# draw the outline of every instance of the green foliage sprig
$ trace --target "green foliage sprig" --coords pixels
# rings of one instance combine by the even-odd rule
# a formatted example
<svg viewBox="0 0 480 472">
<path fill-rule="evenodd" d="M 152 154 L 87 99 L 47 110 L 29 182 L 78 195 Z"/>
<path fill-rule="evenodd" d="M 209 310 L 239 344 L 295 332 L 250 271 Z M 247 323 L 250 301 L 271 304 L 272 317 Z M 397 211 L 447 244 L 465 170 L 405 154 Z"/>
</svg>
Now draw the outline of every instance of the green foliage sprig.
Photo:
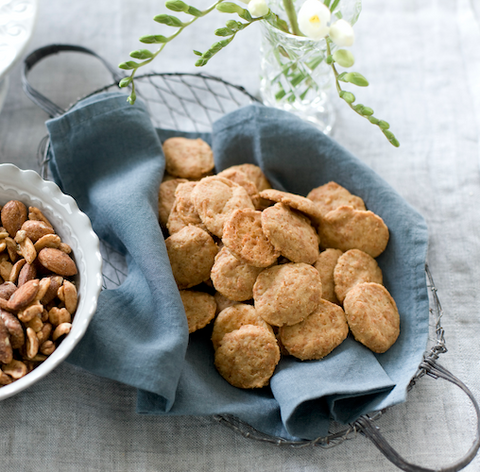
<svg viewBox="0 0 480 472">
<path fill-rule="evenodd" d="M 348 51 L 341 49 L 337 51 L 332 55 L 331 50 L 330 41 L 327 37 L 327 57 L 326 62 L 331 65 L 334 74 L 336 87 L 339 97 L 345 101 L 351 109 L 374 125 L 378 127 L 393 146 L 399 147 L 399 142 L 395 136 L 390 130 L 390 126 L 388 122 L 375 118 L 373 109 L 362 104 L 354 104 L 356 99 L 355 95 L 348 91 L 342 89 L 340 82 L 349 83 L 361 87 L 365 87 L 369 85 L 368 80 L 361 74 L 357 72 L 345 72 L 339 73 L 335 65 L 336 61 L 340 65 L 347 68 L 353 66 L 353 58 Z"/>
<path fill-rule="evenodd" d="M 171 14 L 159 14 L 154 17 L 154 21 L 172 28 L 176 28 L 175 32 L 169 36 L 157 34 L 142 36 L 140 42 L 150 45 L 158 45 L 158 49 L 153 52 L 147 49 L 138 49 L 130 53 L 131 60 L 119 64 L 119 68 L 131 71 L 130 75 L 121 79 L 119 87 L 131 87 L 131 91 L 127 100 L 131 105 L 136 102 L 135 77 L 138 70 L 151 62 L 162 52 L 164 48 L 188 27 L 198 20 L 215 10 L 224 13 L 237 15 L 241 21 L 234 19 L 227 20 L 225 26 L 215 30 L 214 34 L 224 39 L 215 42 L 206 52 L 192 51 L 198 58 L 194 64 L 199 67 L 205 66 L 211 58 L 231 43 L 239 32 L 244 30 L 253 23 L 263 20 L 281 31 L 299 36 L 304 36 L 300 30 L 294 5 L 292 0 L 283 0 L 284 5 L 290 25 L 265 6 L 263 11 L 257 16 L 253 17 L 249 10 L 233 2 L 224 0 L 218 0 L 205 10 L 200 10 L 186 3 L 182 0 L 167 0 L 165 5 L 169 11 L 185 14 L 189 17 L 186 22 Z M 326 35 L 327 53 L 326 62 L 331 66 L 335 79 L 336 89 L 340 98 L 344 100 L 351 109 L 378 127 L 393 146 L 398 147 L 399 142 L 391 131 L 388 123 L 375 117 L 372 109 L 361 104 L 355 104 L 356 97 L 353 93 L 342 89 L 340 82 L 348 83 L 361 87 L 369 86 L 367 79 L 357 72 L 345 72 L 339 73 L 335 64 L 348 68 L 354 64 L 354 58 L 350 51 L 343 49 L 336 50 L 332 55 L 331 47 L 332 41 L 330 37 Z M 306 78 L 305 74 L 284 69 L 283 74 L 293 85 Z M 333 13 L 341 0 L 323 0 L 323 8 L 327 7 Z M 286 94 L 282 88 L 276 98 L 281 98 Z M 312 70 L 318 66 L 323 59 L 314 63 Z"/>
</svg>

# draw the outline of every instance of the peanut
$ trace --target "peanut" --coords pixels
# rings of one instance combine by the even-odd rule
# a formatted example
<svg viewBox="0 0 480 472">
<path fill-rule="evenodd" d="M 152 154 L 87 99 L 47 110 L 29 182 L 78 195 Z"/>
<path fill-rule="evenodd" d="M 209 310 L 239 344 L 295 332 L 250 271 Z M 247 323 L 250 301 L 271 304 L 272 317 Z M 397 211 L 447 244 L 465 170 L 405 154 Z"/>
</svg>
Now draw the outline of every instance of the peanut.
<svg viewBox="0 0 480 472">
<path fill-rule="evenodd" d="M 3 227 L 0 225 L 0 387 L 11 383 L 27 374 L 54 352 L 63 337 L 69 333 L 72 327 L 72 314 L 77 310 L 78 296 L 76 286 L 67 278 L 77 273 L 76 264 L 70 256 L 72 251 L 70 246 L 62 241 L 49 221 L 37 207 L 29 207 L 27 216 L 25 204 L 17 201 L 11 201 L 0 208 Z"/>
</svg>

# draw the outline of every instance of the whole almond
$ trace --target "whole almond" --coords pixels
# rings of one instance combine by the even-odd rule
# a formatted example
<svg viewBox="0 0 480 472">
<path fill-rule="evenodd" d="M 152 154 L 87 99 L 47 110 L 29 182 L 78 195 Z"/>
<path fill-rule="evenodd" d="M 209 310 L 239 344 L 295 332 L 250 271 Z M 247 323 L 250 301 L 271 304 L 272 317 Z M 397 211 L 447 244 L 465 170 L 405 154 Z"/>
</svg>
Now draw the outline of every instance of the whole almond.
<svg viewBox="0 0 480 472">
<path fill-rule="evenodd" d="M 9 333 L 11 345 L 13 349 L 17 349 L 24 345 L 25 339 L 24 332 L 21 324 L 19 320 L 11 313 L 7 311 L 0 309 L 0 315 Z"/>
<path fill-rule="evenodd" d="M 63 277 L 57 275 L 55 276 L 50 277 L 50 283 L 48 288 L 45 294 L 41 300 L 40 300 L 43 305 L 47 305 L 49 303 L 57 296 L 57 292 L 58 290 L 62 285 L 63 281 Z"/>
<path fill-rule="evenodd" d="M 59 249 L 51 248 L 42 248 L 38 254 L 38 260 L 40 264 L 52 272 L 62 276 L 72 276 L 77 274 L 77 268 L 75 263 L 69 255 Z"/>
<path fill-rule="evenodd" d="M 53 234 L 54 230 L 45 223 L 41 221 L 33 220 L 27 220 L 22 225 L 21 229 L 25 231 L 27 236 L 34 243 L 44 236 L 48 234 Z"/>
<path fill-rule="evenodd" d="M 26 263 L 25 264 L 20 271 L 17 283 L 18 287 L 24 285 L 27 281 L 32 280 L 36 278 L 37 272 L 36 268 L 34 264 L 30 264 Z"/>
<path fill-rule="evenodd" d="M 10 298 L 7 303 L 8 308 L 11 310 L 19 310 L 24 308 L 30 304 L 35 298 L 39 289 L 39 280 L 37 279 L 27 281 L 27 282 L 17 289 Z"/>
<path fill-rule="evenodd" d="M 11 200 L 4 205 L 1 211 L 1 219 L 3 227 L 7 230 L 11 237 L 15 237 L 17 231 L 21 228 L 23 224 L 27 219 L 28 212 L 26 206 L 21 202 L 17 200 Z"/>
<path fill-rule="evenodd" d="M 17 289 L 17 286 L 13 283 L 9 281 L 8 281 L 1 284 L 0 285 L 0 298 L 7 300 L 11 299 L 10 298 Z"/>
</svg>

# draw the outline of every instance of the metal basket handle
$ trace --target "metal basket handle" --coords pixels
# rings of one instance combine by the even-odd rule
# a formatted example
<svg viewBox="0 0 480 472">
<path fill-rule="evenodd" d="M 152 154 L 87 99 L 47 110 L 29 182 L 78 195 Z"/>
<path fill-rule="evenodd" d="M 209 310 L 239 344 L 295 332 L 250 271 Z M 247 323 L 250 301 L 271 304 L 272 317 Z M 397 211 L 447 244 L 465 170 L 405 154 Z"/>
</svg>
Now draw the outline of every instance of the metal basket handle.
<svg viewBox="0 0 480 472">
<path fill-rule="evenodd" d="M 37 49 L 28 55 L 24 60 L 22 72 L 22 82 L 24 91 L 26 95 L 52 118 L 60 116 L 64 114 L 65 110 L 53 102 L 42 94 L 31 85 L 28 80 L 28 74 L 35 65 L 46 57 L 63 52 L 78 52 L 91 55 L 99 59 L 111 74 L 115 83 L 117 83 L 121 80 L 122 76 L 119 72 L 104 59 L 93 51 L 87 48 L 81 46 L 65 44 L 53 44 Z"/>
<path fill-rule="evenodd" d="M 420 366 L 426 374 L 435 379 L 441 378 L 448 381 L 462 389 L 467 395 L 474 406 L 477 418 L 477 423 L 476 436 L 472 445 L 463 458 L 447 467 L 438 469 L 433 469 L 415 465 L 408 462 L 400 456 L 398 452 L 389 444 L 374 424 L 372 419 L 365 415 L 358 419 L 354 424 L 356 428 L 375 444 L 375 445 L 385 456 L 389 460 L 399 468 L 407 472 L 455 472 L 459 471 L 465 467 L 473 460 L 479 449 L 480 445 L 480 408 L 472 393 L 466 386 L 466 385 L 446 369 L 438 364 L 434 359 L 425 359 Z"/>
</svg>

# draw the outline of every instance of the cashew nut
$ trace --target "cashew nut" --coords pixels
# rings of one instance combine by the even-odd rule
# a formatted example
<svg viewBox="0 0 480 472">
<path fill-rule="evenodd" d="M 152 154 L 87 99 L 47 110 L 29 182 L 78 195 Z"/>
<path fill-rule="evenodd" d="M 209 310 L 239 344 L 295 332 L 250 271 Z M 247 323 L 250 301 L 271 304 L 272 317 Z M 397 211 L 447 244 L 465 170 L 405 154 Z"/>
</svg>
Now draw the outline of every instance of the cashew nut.
<svg viewBox="0 0 480 472">
<path fill-rule="evenodd" d="M 21 271 L 21 270 L 26 263 L 26 260 L 22 258 L 23 259 L 18 260 L 15 264 L 13 264 L 11 272 L 8 280 L 15 283 L 17 280 Z"/>
<path fill-rule="evenodd" d="M 7 385 L 11 383 L 12 383 L 13 379 L 2 371 L 1 369 L 0 371 L 0 385 Z"/>
<path fill-rule="evenodd" d="M 71 331 L 72 325 L 73 324 L 65 322 L 58 325 L 53 333 L 52 338 L 53 341 L 55 341 L 62 336 L 67 334 Z"/>
<path fill-rule="evenodd" d="M 38 303 L 34 303 L 18 313 L 17 318 L 24 323 L 27 323 L 34 319 L 35 317 L 39 317 L 43 312 L 43 305 L 42 305 Z"/>
<path fill-rule="evenodd" d="M 39 350 L 42 354 L 47 355 L 47 356 L 52 354 L 56 348 L 56 347 L 55 343 L 49 340 L 48 340 L 41 344 Z"/>
<path fill-rule="evenodd" d="M 0 318 L 0 362 L 6 364 L 12 361 L 13 357 L 13 351 L 10 340 L 10 336 L 6 326 L 2 318 Z"/>
<path fill-rule="evenodd" d="M 53 227 L 49 221 L 44 215 L 40 209 L 36 207 L 32 206 L 29 207 L 29 212 L 28 216 L 30 220 L 34 220 L 41 221 L 51 228 L 53 229 Z"/>
<path fill-rule="evenodd" d="M 30 359 L 32 359 L 37 355 L 39 347 L 39 342 L 35 332 L 32 328 L 27 328 L 26 331 L 27 338 L 26 341 L 26 357 Z"/>
<path fill-rule="evenodd" d="M 50 309 L 49 314 L 49 319 L 50 323 L 54 326 L 58 326 L 62 324 L 63 323 L 70 323 L 72 319 L 70 314 L 66 308 L 62 308 L 54 307 Z"/>
<path fill-rule="evenodd" d="M 8 375 L 15 380 L 21 378 L 27 374 L 28 370 L 26 364 L 18 360 L 12 360 L 10 363 L 2 367 L 3 372 Z"/>
<path fill-rule="evenodd" d="M 53 248 L 57 248 L 59 247 L 61 243 L 61 239 L 58 235 L 54 234 L 47 234 L 39 239 L 35 242 L 34 247 L 37 253 L 42 249 L 46 247 Z"/>
<path fill-rule="evenodd" d="M 78 299 L 77 290 L 75 286 L 71 281 L 65 280 L 63 284 L 64 299 L 65 307 L 68 311 L 71 314 L 75 313 L 77 307 Z"/>
</svg>

